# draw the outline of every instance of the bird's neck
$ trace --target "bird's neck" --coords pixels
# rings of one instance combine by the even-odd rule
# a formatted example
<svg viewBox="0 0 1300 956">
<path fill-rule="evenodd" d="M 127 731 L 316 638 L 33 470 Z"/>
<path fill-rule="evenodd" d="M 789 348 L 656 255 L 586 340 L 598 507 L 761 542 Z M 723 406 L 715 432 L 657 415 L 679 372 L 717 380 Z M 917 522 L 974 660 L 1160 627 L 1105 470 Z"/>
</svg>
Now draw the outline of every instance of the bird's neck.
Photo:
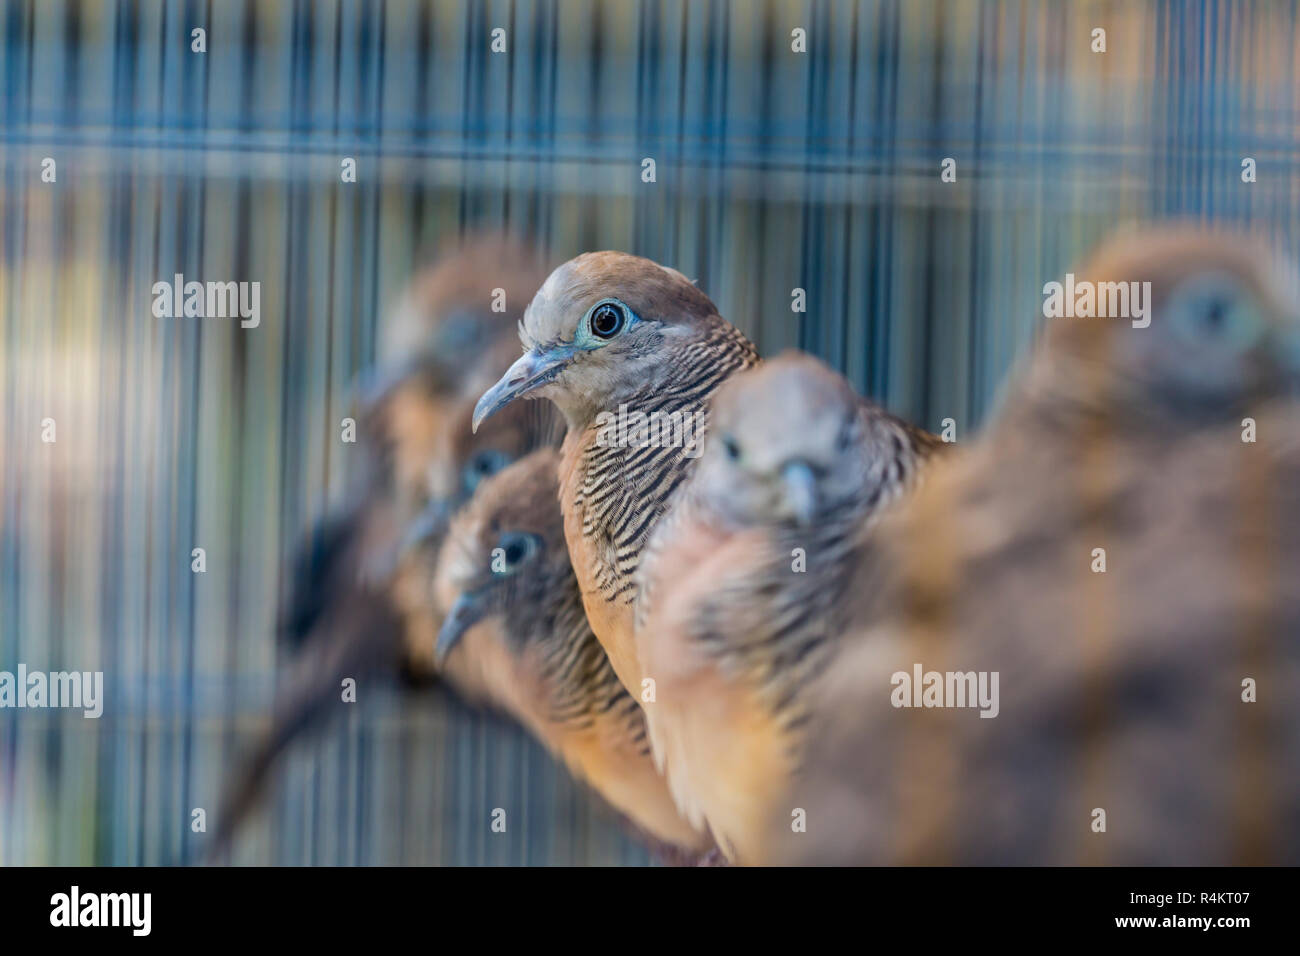
<svg viewBox="0 0 1300 956">
<path fill-rule="evenodd" d="M 673 349 L 672 363 L 643 388 L 630 387 L 622 390 L 623 398 L 600 420 L 593 419 L 569 432 L 563 449 L 561 469 L 561 505 L 565 518 L 566 536 L 589 617 L 600 642 L 614 660 L 616 671 L 630 687 L 640 687 L 634 643 L 634 605 L 642 550 L 677 490 L 694 470 L 708 426 L 709 401 L 715 389 L 732 374 L 759 362 L 752 345 L 733 327 L 723 324 Z"/>
<path fill-rule="evenodd" d="M 781 724 L 795 726 L 807 703 L 801 696 L 827 662 L 839 637 L 849 625 L 842 615 L 853 582 L 853 572 L 869 549 L 877 521 L 913 488 L 931 456 L 944 448 L 938 439 L 897 419 L 874 419 L 880 453 L 865 456 L 871 463 L 863 482 L 854 495 L 827 504 L 806 524 L 754 515 L 730 524 L 723 515 L 724 500 L 693 501 L 697 517 L 736 533 L 747 533 L 762 541 L 761 558 L 748 574 L 731 582 L 729 596 L 710 599 L 701 606 L 691 629 L 701 650 L 720 661 L 728 672 L 757 675 L 756 693 Z M 743 603 L 765 625 L 758 629 L 730 627 L 727 600 L 735 600 L 737 594 L 745 595 Z"/>
<path fill-rule="evenodd" d="M 715 390 L 732 375 L 760 361 L 751 343 L 736 328 L 723 323 L 674 349 L 671 363 L 661 368 L 660 373 L 641 385 L 631 384 L 609 399 L 610 407 L 599 414 L 572 419 L 562 472 L 571 475 L 561 495 L 566 517 L 580 515 L 582 534 L 593 547 L 587 549 L 590 567 L 578 569 L 581 580 L 589 569 L 600 592 L 610 600 L 620 596 L 630 600 L 630 576 L 635 572 L 641 547 L 683 480 L 694 470 L 708 425 L 710 400 Z"/>
<path fill-rule="evenodd" d="M 571 432 L 579 433 L 599 426 L 620 413 L 627 415 L 681 412 L 705 409 L 714 390 L 731 375 L 760 361 L 756 348 L 738 329 L 719 319 L 716 324 L 708 326 L 689 339 L 674 341 L 661 361 L 613 382 L 603 380 L 597 394 L 572 394 L 558 398 Z"/>
</svg>

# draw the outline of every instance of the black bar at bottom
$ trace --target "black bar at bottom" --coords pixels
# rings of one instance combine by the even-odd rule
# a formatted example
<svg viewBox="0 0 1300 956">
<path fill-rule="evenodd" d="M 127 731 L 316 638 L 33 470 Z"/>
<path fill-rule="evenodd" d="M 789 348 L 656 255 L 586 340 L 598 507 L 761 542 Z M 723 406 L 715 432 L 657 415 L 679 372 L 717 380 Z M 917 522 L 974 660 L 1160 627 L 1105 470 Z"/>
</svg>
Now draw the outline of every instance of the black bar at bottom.
<svg viewBox="0 0 1300 956">
<path fill-rule="evenodd" d="M 32 937 L 133 945 L 146 939 L 207 946 L 236 943 L 340 946 L 417 938 L 421 947 L 496 945 L 510 931 L 557 943 L 569 932 L 574 945 L 623 946 L 623 942 L 726 939 L 774 933 L 811 942 L 843 934 L 867 943 L 878 932 L 929 943 L 947 938 L 980 941 L 1094 938 L 1185 939 L 1195 935 L 1229 944 L 1256 930 L 1286 931 L 1294 905 L 1294 869 L 838 869 L 834 870 L 654 869 L 607 871 L 596 869 L 400 869 L 203 868 L 177 869 L 11 868 L 0 871 L 0 931 L 8 944 Z"/>
</svg>

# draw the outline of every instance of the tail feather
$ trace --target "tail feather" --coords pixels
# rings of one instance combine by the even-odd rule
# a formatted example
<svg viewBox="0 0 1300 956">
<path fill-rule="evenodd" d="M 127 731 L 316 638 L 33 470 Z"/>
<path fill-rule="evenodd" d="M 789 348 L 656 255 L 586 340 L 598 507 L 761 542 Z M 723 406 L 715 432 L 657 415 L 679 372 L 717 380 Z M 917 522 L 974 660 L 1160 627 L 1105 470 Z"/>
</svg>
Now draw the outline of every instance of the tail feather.
<svg viewBox="0 0 1300 956">
<path fill-rule="evenodd" d="M 283 702 L 275 708 L 270 726 L 246 757 L 223 801 L 213 839 L 204 860 L 213 863 L 228 851 L 232 838 L 259 801 L 279 757 L 305 732 L 328 721 L 330 707 L 341 703 L 341 682 L 350 676 L 360 684 L 363 678 L 393 671 L 401 650 L 401 620 L 396 609 L 386 600 L 376 595 L 358 594 L 340 611 L 338 626 L 315 630 L 312 640 L 294 661 L 287 688 L 276 696 Z"/>
</svg>

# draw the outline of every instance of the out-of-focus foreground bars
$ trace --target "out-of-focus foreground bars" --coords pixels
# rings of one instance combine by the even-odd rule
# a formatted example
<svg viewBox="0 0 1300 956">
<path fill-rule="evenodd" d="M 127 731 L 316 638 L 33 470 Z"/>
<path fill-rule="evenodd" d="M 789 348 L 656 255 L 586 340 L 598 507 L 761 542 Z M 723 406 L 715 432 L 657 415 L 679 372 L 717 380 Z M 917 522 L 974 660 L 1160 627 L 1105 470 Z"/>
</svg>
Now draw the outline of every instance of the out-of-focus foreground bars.
<svg viewBox="0 0 1300 956">
<path fill-rule="evenodd" d="M 933 430 L 952 417 L 960 439 L 974 430 L 1041 310 L 1041 290 L 1121 222 L 1181 216 L 1229 222 L 1292 252 L 1300 213 L 1296 2 L 969 3 L 771 0 L 343 3 L 0 0 L 0 665 L 105 671 L 105 715 L 97 721 L 53 710 L 0 717 L 0 864 L 157 863 L 196 859 L 207 836 L 191 830 L 194 808 L 212 817 L 240 743 L 264 725 L 274 684 L 274 621 L 290 553 L 309 523 L 344 499 L 353 447 L 339 442 L 357 374 L 381 357 L 385 328 L 425 252 L 464 232 L 490 227 L 537 238 L 553 263 L 590 249 L 620 249 L 665 263 L 692 277 L 767 356 L 793 345 L 815 353 L 893 411 Z M 522 733 L 438 698 L 410 703 L 380 692 L 361 698 L 340 732 L 292 756 L 276 803 L 235 847 L 236 863 L 629 862 L 645 860 Z M 260 282 L 260 322 L 154 316 L 152 285 L 185 280 Z M 492 836 L 486 818 L 497 805 L 512 808 L 509 840 Z M 792 29 L 806 29 L 808 54 L 791 51 Z M 1107 53 L 1090 51 L 1095 27 L 1107 29 Z M 506 29 L 506 53 L 491 53 L 491 30 Z M 940 181 L 943 158 L 955 159 L 956 182 Z M 206 572 L 191 572 L 193 548 L 205 549 Z M 56 422 L 57 442 L 42 442 L 43 420 Z M 1244 159 L 1255 161 L 1256 182 L 1241 181 Z M 655 160 L 655 182 L 642 182 L 643 160 Z"/>
</svg>

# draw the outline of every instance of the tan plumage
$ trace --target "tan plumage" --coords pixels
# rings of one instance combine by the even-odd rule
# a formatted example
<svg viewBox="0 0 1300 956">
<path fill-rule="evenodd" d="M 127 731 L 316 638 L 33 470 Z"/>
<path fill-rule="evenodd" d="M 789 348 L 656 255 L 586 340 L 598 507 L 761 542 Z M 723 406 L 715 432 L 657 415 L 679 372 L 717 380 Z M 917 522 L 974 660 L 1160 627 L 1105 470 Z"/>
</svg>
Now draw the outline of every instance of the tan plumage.
<svg viewBox="0 0 1300 956">
<path fill-rule="evenodd" d="M 695 447 L 656 447 L 620 440 L 606 429 L 610 417 L 621 413 L 673 416 L 699 440 L 707 429 L 707 402 L 714 389 L 730 375 L 759 361 L 752 345 L 718 314 L 712 302 L 680 273 L 644 259 L 612 251 L 580 255 L 552 273 L 528 307 L 520 330 L 526 353 L 480 401 L 475 415 L 478 422 L 521 395 L 549 398 L 559 407 L 568 425 L 560 468 L 560 497 L 568 546 L 591 625 L 624 685 L 639 695 L 641 683 L 634 642 L 635 577 L 643 545 L 695 464 Z M 605 337 L 592 324 L 598 317 L 616 331 Z"/>
<path fill-rule="evenodd" d="M 1300 752 L 1300 436 L 1300 408 L 1284 400 L 1300 369 L 1294 287 L 1266 253 L 1235 237 L 1172 229 L 1110 244 L 1080 274 L 1081 278 L 1151 280 L 1154 301 L 1149 329 L 1116 319 L 1052 320 L 1036 353 L 1013 381 L 998 417 L 975 443 L 933 468 L 921 488 L 876 528 L 850 585 L 856 627 L 817 683 L 809 736 L 817 746 L 770 818 L 759 859 L 787 863 L 1055 863 L 1212 864 L 1300 860 L 1300 781 L 1292 771 Z M 999 674 L 998 715 L 982 719 L 974 709 L 902 707 L 915 664 L 926 672 Z M 1241 441 L 1245 416 L 1257 419 L 1258 442 Z M 1244 678 L 1258 681 L 1258 703 L 1242 702 Z M 1105 811 L 1106 832 L 1093 832 L 1097 808 Z M 806 833 L 791 827 L 805 813 Z"/>
<path fill-rule="evenodd" d="M 773 799 L 785 789 L 804 745 L 802 728 L 812 702 L 806 694 L 849 623 L 843 615 L 849 569 L 876 516 L 912 486 L 922 465 L 943 443 L 858 396 L 844 379 L 812 357 L 791 353 L 734 376 L 715 393 L 708 447 L 669 516 L 656 529 L 643 564 L 637 643 L 643 676 L 655 680 L 656 698 L 644 706 L 656 755 L 680 804 L 697 826 L 706 822 L 732 860 L 751 863 Z"/>
<path fill-rule="evenodd" d="M 682 819 L 651 759 L 641 709 L 620 683 L 587 622 L 564 540 L 563 522 L 556 499 L 559 453 L 542 449 L 485 480 L 469 505 L 454 520 L 437 565 L 436 594 L 448 615 L 438 639 L 448 679 L 465 692 L 496 705 L 514 716 L 580 777 L 652 839 L 695 854 L 709 848 L 709 839 Z"/>
</svg>

